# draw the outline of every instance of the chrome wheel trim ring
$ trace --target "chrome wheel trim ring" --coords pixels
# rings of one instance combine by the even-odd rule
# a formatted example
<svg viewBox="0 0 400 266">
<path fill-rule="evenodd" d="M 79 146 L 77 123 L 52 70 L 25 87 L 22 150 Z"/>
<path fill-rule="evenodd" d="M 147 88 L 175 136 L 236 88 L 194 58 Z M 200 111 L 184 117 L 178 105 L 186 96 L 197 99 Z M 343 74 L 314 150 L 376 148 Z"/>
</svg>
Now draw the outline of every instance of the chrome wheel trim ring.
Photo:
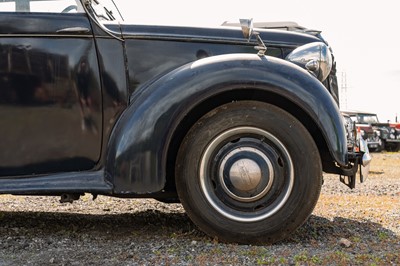
<svg viewBox="0 0 400 266">
<path fill-rule="evenodd" d="M 200 183 L 201 189 L 208 202 L 218 213 L 231 220 L 239 222 L 256 222 L 267 218 L 273 215 L 281 209 L 287 201 L 293 189 L 294 183 L 294 169 L 292 160 L 290 155 L 283 143 L 273 135 L 262 129 L 255 127 L 243 126 L 245 127 L 238 127 L 230 129 L 220 134 L 212 140 L 205 150 L 201 157 L 199 172 Z M 284 194 L 277 205 L 267 212 L 261 212 L 261 214 L 247 215 L 228 211 L 222 207 L 224 204 L 217 199 L 213 194 L 208 181 L 208 166 L 212 157 L 212 155 L 217 148 L 228 139 L 237 135 L 237 136 L 244 135 L 257 135 L 267 139 L 276 146 L 276 147 L 282 154 L 285 158 L 285 160 L 288 165 L 288 181 L 286 185 Z"/>
</svg>

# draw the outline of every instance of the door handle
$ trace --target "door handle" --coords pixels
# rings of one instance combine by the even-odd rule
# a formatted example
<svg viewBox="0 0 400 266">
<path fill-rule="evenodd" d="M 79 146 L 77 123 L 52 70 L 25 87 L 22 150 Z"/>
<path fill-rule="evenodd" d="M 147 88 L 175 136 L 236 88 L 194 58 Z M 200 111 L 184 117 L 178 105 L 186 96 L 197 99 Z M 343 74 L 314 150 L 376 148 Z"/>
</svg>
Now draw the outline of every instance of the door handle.
<svg viewBox="0 0 400 266">
<path fill-rule="evenodd" d="M 66 28 L 60 29 L 55 32 L 59 33 L 89 33 L 90 31 L 90 29 L 85 27 L 70 27 Z"/>
</svg>

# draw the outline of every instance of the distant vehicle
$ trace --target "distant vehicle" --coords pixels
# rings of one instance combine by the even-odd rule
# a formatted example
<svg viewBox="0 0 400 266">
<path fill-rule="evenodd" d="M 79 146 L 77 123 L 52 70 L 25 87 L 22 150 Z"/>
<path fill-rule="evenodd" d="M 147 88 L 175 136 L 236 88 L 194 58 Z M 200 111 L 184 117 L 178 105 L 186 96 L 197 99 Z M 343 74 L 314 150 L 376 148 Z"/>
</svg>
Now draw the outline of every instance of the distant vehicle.
<svg viewBox="0 0 400 266">
<path fill-rule="evenodd" d="M 380 123 L 376 113 L 356 111 L 342 111 L 349 116 L 355 122 L 363 138 L 367 143 L 370 151 L 380 151 L 384 150 L 391 151 L 396 151 L 396 152 L 400 150 L 400 124 L 396 123 Z"/>
</svg>

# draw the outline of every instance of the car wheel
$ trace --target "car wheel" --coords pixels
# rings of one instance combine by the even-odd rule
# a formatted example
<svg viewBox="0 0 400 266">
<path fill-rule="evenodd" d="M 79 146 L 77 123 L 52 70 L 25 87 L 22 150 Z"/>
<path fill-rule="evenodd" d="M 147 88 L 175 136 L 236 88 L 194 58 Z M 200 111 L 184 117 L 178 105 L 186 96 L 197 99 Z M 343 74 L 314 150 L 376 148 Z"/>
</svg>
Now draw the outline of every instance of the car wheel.
<svg viewBox="0 0 400 266">
<path fill-rule="evenodd" d="M 400 148 L 400 143 L 396 143 L 395 147 L 394 148 L 394 152 L 399 152 Z"/>
<path fill-rule="evenodd" d="M 400 144 L 398 143 L 389 143 L 391 144 L 386 144 L 386 150 L 390 152 L 398 152 L 400 149 Z"/>
<path fill-rule="evenodd" d="M 183 142 L 178 153 L 176 168 L 176 184 L 179 197 L 188 215 L 197 226 L 211 236 L 225 242 L 252 243 L 273 243 L 286 237 L 299 227 L 310 215 L 318 199 L 322 183 L 322 168 L 318 150 L 310 134 L 298 120 L 285 111 L 270 104 L 250 101 L 230 103 L 219 107 L 205 115 L 190 129 Z"/>
</svg>

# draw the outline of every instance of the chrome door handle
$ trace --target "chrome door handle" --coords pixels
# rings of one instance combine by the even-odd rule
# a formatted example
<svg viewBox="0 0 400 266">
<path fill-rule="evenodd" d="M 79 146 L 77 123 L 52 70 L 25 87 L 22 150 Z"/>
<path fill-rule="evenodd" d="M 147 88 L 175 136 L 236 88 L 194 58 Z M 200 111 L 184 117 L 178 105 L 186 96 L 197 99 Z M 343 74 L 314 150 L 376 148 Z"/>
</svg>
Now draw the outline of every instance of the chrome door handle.
<svg viewBox="0 0 400 266">
<path fill-rule="evenodd" d="M 66 28 L 60 29 L 55 32 L 59 33 L 89 33 L 90 31 L 90 29 L 85 27 L 70 27 Z"/>
</svg>

